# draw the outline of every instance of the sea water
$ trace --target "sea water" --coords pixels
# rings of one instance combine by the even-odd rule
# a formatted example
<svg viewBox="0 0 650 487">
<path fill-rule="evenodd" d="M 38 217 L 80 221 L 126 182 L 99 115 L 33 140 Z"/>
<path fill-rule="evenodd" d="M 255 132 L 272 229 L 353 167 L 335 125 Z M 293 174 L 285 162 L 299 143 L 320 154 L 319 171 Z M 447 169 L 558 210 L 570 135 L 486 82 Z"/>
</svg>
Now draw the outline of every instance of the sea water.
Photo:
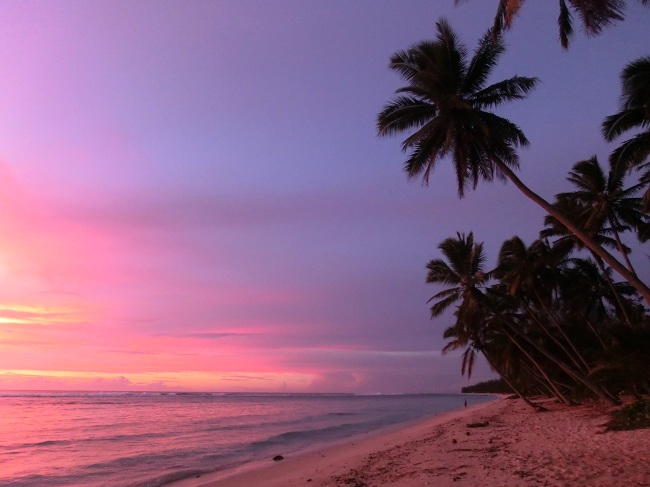
<svg viewBox="0 0 650 487">
<path fill-rule="evenodd" d="M 31 487 L 73 486 L 78 487 L 160 486 L 171 481 L 226 469 L 340 440 L 463 407 L 465 398 L 469 405 L 490 400 L 491 396 L 448 394 L 409 395 L 285 394 L 113 393 L 65 392 L 0 392 L 0 486 Z"/>
</svg>

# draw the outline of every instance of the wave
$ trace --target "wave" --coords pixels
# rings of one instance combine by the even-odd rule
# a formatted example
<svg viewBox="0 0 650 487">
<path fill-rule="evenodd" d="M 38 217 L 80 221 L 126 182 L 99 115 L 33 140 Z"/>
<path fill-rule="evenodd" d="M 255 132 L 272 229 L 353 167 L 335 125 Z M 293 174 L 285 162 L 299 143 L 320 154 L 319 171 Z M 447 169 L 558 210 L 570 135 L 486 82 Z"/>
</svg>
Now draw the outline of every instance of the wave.
<svg viewBox="0 0 650 487">
<path fill-rule="evenodd" d="M 367 423 L 344 423 L 315 429 L 311 428 L 307 429 L 290 431 L 275 435 L 263 440 L 251 443 L 246 447 L 252 451 L 265 450 L 271 447 L 287 446 L 297 450 L 309 445 L 325 442 L 329 440 L 340 439 L 366 431 L 377 426 Z"/>
<path fill-rule="evenodd" d="M 172 396 L 178 394 L 171 392 L 149 392 L 117 391 L 102 391 L 98 392 L 84 391 L 1 391 L 0 398 L 36 398 L 40 397 L 55 398 L 88 397 L 125 397 L 133 396 L 137 397 L 152 396 L 163 396 L 167 395 Z"/>
<path fill-rule="evenodd" d="M 41 448 L 55 446 L 78 445 L 106 442 L 110 443 L 131 440 L 147 440 L 157 438 L 168 437 L 169 433 L 138 433 L 136 434 L 123 434 L 112 436 L 102 436 L 82 438 L 74 438 L 55 440 L 44 440 L 39 442 L 27 443 L 4 445 L 0 445 L 0 451 L 6 451 L 28 449 Z"/>
</svg>

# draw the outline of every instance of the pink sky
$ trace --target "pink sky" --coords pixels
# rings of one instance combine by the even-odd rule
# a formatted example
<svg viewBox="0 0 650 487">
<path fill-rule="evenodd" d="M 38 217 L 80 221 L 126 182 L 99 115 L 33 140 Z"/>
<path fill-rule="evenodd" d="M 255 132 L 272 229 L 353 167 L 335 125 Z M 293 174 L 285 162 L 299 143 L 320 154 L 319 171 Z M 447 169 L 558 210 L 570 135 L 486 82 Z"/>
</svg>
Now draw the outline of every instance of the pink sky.
<svg viewBox="0 0 650 487">
<path fill-rule="evenodd" d="M 429 189 L 405 180 L 398 140 L 378 140 L 374 117 L 401 82 L 386 68 L 390 54 L 433 35 L 435 20 L 445 15 L 471 49 L 490 22 L 497 2 L 472 1 L 455 8 L 452 0 L 352 2 L 283 0 L 276 2 L 228 0 L 215 2 L 145 1 L 10 2 L 4 5 L 0 43 L 0 327 L 0 389 L 135 389 L 385 392 L 458 391 L 463 383 L 458 356 L 441 357 L 442 332 L 451 317 L 430 322 L 426 299 L 437 291 L 424 285 L 426 261 L 438 256 L 436 245 L 457 231 L 472 231 L 485 242 L 493 265 L 500 243 L 516 233 L 530 242 L 541 226 L 543 214 L 512 188 L 495 183 L 457 201 L 451 167 L 437 169 Z M 604 161 L 610 149 L 598 135 L 602 119 L 617 109 L 620 69 L 628 62 L 647 53 L 649 11 L 631 2 L 625 28 L 613 28 L 594 40 L 578 35 L 570 52 L 563 52 L 556 41 L 556 6 L 527 4 L 507 42 L 510 46 L 495 74 L 538 76 L 543 82 L 531 97 L 502 112 L 522 127 L 533 145 L 522 153 L 522 178 L 547 197 L 566 189 L 565 175 L 574 162 L 597 154 Z M 647 261 L 641 248 L 632 257 L 647 277 Z M 476 380 L 490 376 L 485 366 L 480 366 Z"/>
</svg>

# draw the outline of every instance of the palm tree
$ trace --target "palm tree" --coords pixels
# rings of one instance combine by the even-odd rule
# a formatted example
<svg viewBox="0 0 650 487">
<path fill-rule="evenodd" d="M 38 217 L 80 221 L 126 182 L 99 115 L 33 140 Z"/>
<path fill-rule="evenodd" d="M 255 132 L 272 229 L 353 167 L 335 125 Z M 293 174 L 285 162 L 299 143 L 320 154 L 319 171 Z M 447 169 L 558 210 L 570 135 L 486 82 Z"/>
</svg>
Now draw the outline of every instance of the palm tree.
<svg viewBox="0 0 650 487">
<path fill-rule="evenodd" d="M 587 325 L 599 342 L 602 336 L 595 326 L 611 320 L 610 311 L 623 309 L 623 317 L 627 323 L 633 323 L 628 315 L 636 305 L 634 299 L 636 295 L 635 290 L 625 282 L 614 283 L 610 275 L 610 269 L 605 269 L 596 262 L 584 259 L 571 259 L 571 266 L 564 270 L 565 278 L 561 283 L 563 308 L 566 314 L 576 317 L 575 322 Z"/>
<path fill-rule="evenodd" d="M 540 238 L 547 239 L 552 239 L 552 245 L 555 253 L 561 257 L 567 257 L 576 250 L 583 250 L 585 246 L 581 240 L 579 239 L 554 217 L 550 215 L 545 215 L 544 220 L 545 228 L 540 231 Z M 556 210 L 572 220 L 574 224 L 583 229 L 585 225 L 585 217 L 588 213 L 588 209 L 576 201 L 565 196 L 557 195 L 553 205 Z M 616 240 L 610 236 L 612 230 L 608 227 L 603 227 L 589 236 L 601 246 L 616 250 L 618 249 Z M 624 246 L 623 250 L 627 253 L 631 251 L 628 247 Z"/>
<path fill-rule="evenodd" d="M 480 179 L 491 181 L 495 175 L 502 176 L 503 168 L 518 167 L 516 147 L 528 145 L 528 141 L 518 126 L 486 110 L 509 101 L 523 98 L 536 84 L 538 79 L 517 76 L 485 87 L 487 79 L 504 49 L 503 44 L 488 34 L 482 38 L 473 57 L 469 60 L 466 49 L 445 19 L 437 22 L 438 37 L 435 42 L 424 41 L 405 51 L 400 51 L 392 56 L 389 67 L 401 75 L 410 85 L 396 91 L 399 95 L 381 111 L 378 117 L 378 129 L 380 137 L 418 129 L 401 144 L 404 151 L 412 150 L 405 164 L 405 170 L 411 178 L 422 175 L 424 183 L 428 183 L 431 172 L 438 160 L 448 155 L 452 156 L 456 170 L 459 196 L 463 196 L 468 185 L 475 187 Z"/>
<path fill-rule="evenodd" d="M 559 257 L 567 258 L 576 249 L 581 250 L 585 247 L 577 237 L 568 231 L 565 226 L 559 223 L 554 217 L 547 215 L 544 220 L 545 227 L 540 233 L 540 237 L 545 239 L 555 238 L 552 244 L 553 252 Z M 589 211 L 584 205 L 566 196 L 556 195 L 556 201 L 554 205 L 558 210 L 571 219 L 583 229 L 589 216 Z M 608 283 L 617 303 L 617 311 L 626 322 L 630 323 L 627 304 L 622 297 L 618 295 L 614 282 L 611 277 L 610 272 L 602 259 L 595 252 L 587 249 L 600 269 L 602 274 Z M 618 249 L 626 255 L 631 249 L 608 235 L 612 233 L 611 227 L 597 229 L 591 236 L 599 245 L 614 249 Z M 570 285 L 575 286 L 575 282 Z"/>
<path fill-rule="evenodd" d="M 546 299 L 542 297 L 550 294 L 553 284 L 555 271 L 559 263 L 556 256 L 546 241 L 541 239 L 533 242 L 528 248 L 520 237 L 514 236 L 502 244 L 499 254 L 497 267 L 493 272 L 494 277 L 500 280 L 501 284 L 507 287 L 507 291 L 512 297 L 523 293 L 541 301 Z"/>
<path fill-rule="evenodd" d="M 520 307 L 521 300 L 508 293 L 504 293 L 499 290 L 504 287 L 508 290 L 509 286 L 502 281 L 486 290 L 485 301 L 485 307 L 489 310 L 486 317 L 486 322 L 483 345 L 493 362 L 498 364 L 506 372 L 514 370 L 527 370 L 534 376 L 535 380 L 543 382 L 542 387 L 546 388 L 561 401 L 568 404 L 570 400 L 565 397 L 554 380 L 550 377 L 548 364 L 542 364 L 539 356 L 511 330 L 518 328 L 528 328 L 528 334 L 531 328 L 519 326 L 516 322 L 521 315 L 518 311 Z M 523 333 L 523 329 L 518 331 Z"/>
<path fill-rule="evenodd" d="M 575 164 L 569 174 L 568 180 L 576 187 L 576 191 L 558 194 L 556 198 L 568 200 L 576 211 L 574 213 L 577 222 L 581 222 L 582 228 L 592 239 L 601 233 L 612 233 L 617 248 L 622 255 L 630 272 L 636 273 L 628 257 L 629 249 L 623 245 L 620 236 L 620 232 L 632 229 L 642 229 L 648 222 L 648 216 L 641 211 L 641 200 L 633 196 L 640 190 L 641 184 L 624 189 L 624 172 L 613 167 L 606 176 L 595 155 L 589 159 Z M 605 230 L 608 224 L 607 232 Z"/>
<path fill-rule="evenodd" d="M 453 304 L 460 300 L 459 312 L 457 321 L 460 325 L 469 327 L 476 326 L 472 321 L 480 311 L 479 305 L 481 294 L 480 288 L 484 286 L 489 277 L 484 271 L 485 254 L 482 243 L 475 243 L 473 234 L 471 231 L 466 237 L 464 233 L 457 233 L 456 238 L 449 238 L 442 242 L 438 247 L 448 261 L 439 258 L 431 260 L 427 265 L 428 270 L 426 283 L 441 283 L 452 286 L 434 295 L 428 302 L 435 302 L 431 308 L 431 317 L 434 318 L 439 316 Z"/>
<path fill-rule="evenodd" d="M 646 186 L 650 181 L 650 163 L 646 161 L 650 155 L 650 55 L 636 60 L 626 66 L 621 74 L 622 84 L 622 91 L 620 111 L 606 118 L 602 125 L 603 136 L 610 142 L 629 130 L 641 129 L 640 133 L 626 141 L 611 154 L 612 164 L 620 166 L 621 170 L 636 168 L 646 171 L 640 181 Z M 644 196 L 644 202 L 647 210 L 650 205 L 650 185 Z"/>
<path fill-rule="evenodd" d="M 456 319 L 454 325 L 446 329 L 443 336 L 447 339 L 451 339 L 443 349 L 443 354 L 466 346 L 462 359 L 461 371 L 464 376 L 466 372 L 470 378 L 477 351 L 480 350 L 480 335 L 483 322 L 481 305 L 482 293 L 480 289 L 489 279 L 484 270 L 485 256 L 482 243 L 474 243 L 473 232 L 466 235 L 458 232 L 456 238 L 447 238 L 438 247 L 447 260 L 439 258 L 433 259 L 427 264 L 428 273 L 425 281 L 430 284 L 443 284 L 450 286 L 434 295 L 428 302 L 433 302 L 431 309 L 431 318 L 439 316 L 452 305 L 460 301 L 454 313 Z"/>
<path fill-rule="evenodd" d="M 561 262 L 557 261 L 548 243 L 544 240 L 537 240 L 527 247 L 519 237 L 515 236 L 504 242 L 500 250 L 497 267 L 492 273 L 507 290 L 508 294 L 519 298 L 521 304 L 531 321 L 570 359 L 577 369 L 589 372 L 589 365 L 578 348 L 566 334 L 557 315 L 557 301 L 554 297 L 560 278 Z M 552 322 L 555 326 L 551 327 L 545 322 Z M 563 342 L 564 340 L 571 350 L 567 349 Z M 559 333 L 561 337 L 556 337 L 555 332 Z"/>
<path fill-rule="evenodd" d="M 557 20 L 562 48 L 568 49 L 570 39 L 574 32 L 571 10 L 579 16 L 584 30 L 587 35 L 597 35 L 606 27 L 616 21 L 624 20 L 623 14 L 627 2 L 623 0 L 559 0 L 560 12 Z M 510 29 L 513 21 L 523 5 L 524 0 L 499 0 L 493 28 L 495 35 L 499 35 L 504 30 Z M 642 5 L 650 5 L 650 0 L 639 0 Z M 456 5 L 465 0 L 455 0 Z"/>
<path fill-rule="evenodd" d="M 601 399 L 612 404 L 620 404 L 618 398 L 610 393 L 597 383 L 592 381 L 584 369 L 576 364 L 568 364 L 560 357 L 555 349 L 562 350 L 563 354 L 571 358 L 570 353 L 564 347 L 558 348 L 552 345 L 558 345 L 557 340 L 546 340 L 551 336 L 533 310 L 523 305 L 523 301 L 500 291 L 499 286 L 487 289 L 488 299 L 484 300 L 488 309 L 486 322 L 492 326 L 499 322 L 503 327 L 503 333 L 515 344 L 519 343 L 523 347 L 540 355 L 548 362 L 550 368 L 554 368 L 563 373 L 573 381 L 589 390 Z M 514 300 L 513 306 L 507 307 L 499 307 L 498 303 L 503 299 L 508 300 Z M 536 330 L 544 330 L 544 334 L 539 334 Z M 522 310 L 518 309 L 518 303 L 521 303 Z M 561 306 L 563 302 L 559 301 L 555 304 Z"/>
<path fill-rule="evenodd" d="M 486 82 L 499 57 L 504 51 L 503 42 L 489 32 L 481 39 L 473 56 L 469 60 L 466 47 L 461 43 L 445 19 L 437 22 L 437 41 L 424 41 L 393 55 L 389 67 L 407 81 L 408 85 L 396 91 L 397 95 L 378 115 L 378 134 L 384 136 L 416 130 L 401 143 L 404 151 L 411 151 L 404 167 L 410 177 L 422 176 L 424 183 L 428 183 L 431 172 L 440 159 L 450 155 L 456 169 L 459 197 L 463 196 L 467 185 L 475 187 L 480 179 L 490 181 L 497 177 L 510 180 L 525 195 L 554 217 L 636 288 L 650 306 L 650 289 L 623 265 L 565 216 L 557 212 L 553 206 L 523 184 L 513 171 L 518 165 L 517 147 L 525 146 L 529 143 L 519 126 L 487 110 L 509 101 L 523 98 L 535 85 L 538 79 L 517 76 L 486 86 Z"/>
<path fill-rule="evenodd" d="M 485 325 L 482 288 L 486 285 L 490 275 L 484 271 L 485 254 L 482 243 L 475 243 L 473 234 L 471 231 L 467 236 L 463 233 L 457 233 L 456 238 L 447 238 L 438 247 L 446 259 L 437 258 L 430 261 L 427 265 L 428 272 L 426 282 L 432 284 L 443 284 L 450 286 L 434 295 L 428 302 L 433 302 L 431 309 L 431 318 L 438 317 L 451 306 L 460 301 L 454 313 L 456 323 L 445 330 L 444 337 L 450 340 L 443 349 L 443 353 L 465 347 L 465 351 L 462 355 L 461 372 L 470 376 L 478 352 L 482 353 L 492 368 L 498 372 L 515 393 L 531 406 L 539 409 L 538 405 L 531 403 L 526 397 L 498 366 L 485 347 Z"/>
</svg>

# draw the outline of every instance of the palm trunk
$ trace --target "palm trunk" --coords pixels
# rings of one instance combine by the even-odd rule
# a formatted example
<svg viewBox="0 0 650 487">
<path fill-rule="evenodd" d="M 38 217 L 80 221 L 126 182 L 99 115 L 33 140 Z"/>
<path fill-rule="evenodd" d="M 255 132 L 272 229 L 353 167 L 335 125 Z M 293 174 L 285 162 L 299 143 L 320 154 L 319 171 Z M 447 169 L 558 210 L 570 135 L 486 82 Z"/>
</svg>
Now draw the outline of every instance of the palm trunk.
<svg viewBox="0 0 650 487">
<path fill-rule="evenodd" d="M 624 249 L 618 232 L 612 221 L 609 217 L 609 224 L 613 231 L 616 243 L 620 253 L 621 253 L 627 265 L 628 270 L 636 275 L 635 270 L 631 263 L 627 254 Z"/>
<path fill-rule="evenodd" d="M 521 337 L 530 345 L 555 364 L 568 375 L 578 382 L 581 383 L 604 401 L 614 405 L 620 405 L 620 400 L 614 397 L 598 385 L 593 382 L 580 372 L 575 370 L 549 352 L 543 347 L 539 345 L 525 335 L 519 332 L 515 327 L 511 327 L 511 330 L 517 335 Z"/>
<path fill-rule="evenodd" d="M 537 372 L 528 364 L 522 361 L 522 365 L 526 370 L 534 379 L 538 383 L 538 387 L 542 390 L 540 393 L 549 397 L 555 398 L 558 402 L 562 402 L 569 406 L 573 404 L 571 401 L 565 402 L 555 391 L 550 387 L 548 382 Z"/>
<path fill-rule="evenodd" d="M 542 299 L 536 291 L 533 292 L 538 302 L 542 309 L 549 317 L 554 323 L 558 331 L 562 336 L 574 353 L 584 367 L 587 373 L 591 373 L 591 369 L 587 361 L 584 357 L 580 351 L 566 333 L 559 319 L 554 312 L 549 309 L 545 304 Z"/>
<path fill-rule="evenodd" d="M 614 284 L 611 279 L 607 273 L 603 262 L 601 258 L 592 251 L 590 251 L 596 263 L 600 269 L 611 290 L 615 300 L 618 306 L 619 310 L 623 316 L 624 320 L 631 325 L 631 322 L 626 309 L 618 293 L 615 288 Z"/>
<path fill-rule="evenodd" d="M 585 317 L 585 320 L 588 326 L 599 342 L 603 350 L 606 351 L 608 347 L 606 345 L 599 333 L 596 329 L 593 323 L 589 318 Z"/>
<path fill-rule="evenodd" d="M 490 366 L 493 370 L 497 371 L 506 383 L 515 393 L 518 396 L 527 404 L 538 411 L 547 411 L 547 409 L 540 405 L 536 404 L 531 401 L 507 378 L 506 374 L 501 372 L 499 369 L 490 358 L 488 353 L 483 350 L 483 354 L 487 361 Z"/>
<path fill-rule="evenodd" d="M 513 344 L 522 352 L 541 374 L 552 390 L 554 395 L 561 401 L 566 404 L 570 403 L 568 399 L 561 393 L 552 380 L 546 373 L 541 365 L 539 365 L 535 359 L 531 356 L 525 348 L 516 341 L 514 337 L 504 330 L 504 332 Z"/>
<path fill-rule="evenodd" d="M 650 289 L 635 274 L 631 272 L 606 250 L 593 240 L 588 235 L 562 214 L 556 210 L 553 206 L 526 186 L 507 165 L 502 162 L 497 160 L 495 162 L 499 170 L 526 196 L 555 218 L 580 240 L 586 246 L 599 256 L 606 262 L 641 294 L 645 301 L 650 307 Z"/>
<path fill-rule="evenodd" d="M 585 372 L 589 374 L 589 368 L 575 357 L 573 355 L 570 351 L 566 349 L 562 343 L 552 334 L 536 315 L 530 307 L 524 301 L 524 306 L 526 310 L 532 319 L 543 332 L 548 336 L 551 341 L 557 345 L 578 370 L 579 370 L 585 367 Z"/>
</svg>

